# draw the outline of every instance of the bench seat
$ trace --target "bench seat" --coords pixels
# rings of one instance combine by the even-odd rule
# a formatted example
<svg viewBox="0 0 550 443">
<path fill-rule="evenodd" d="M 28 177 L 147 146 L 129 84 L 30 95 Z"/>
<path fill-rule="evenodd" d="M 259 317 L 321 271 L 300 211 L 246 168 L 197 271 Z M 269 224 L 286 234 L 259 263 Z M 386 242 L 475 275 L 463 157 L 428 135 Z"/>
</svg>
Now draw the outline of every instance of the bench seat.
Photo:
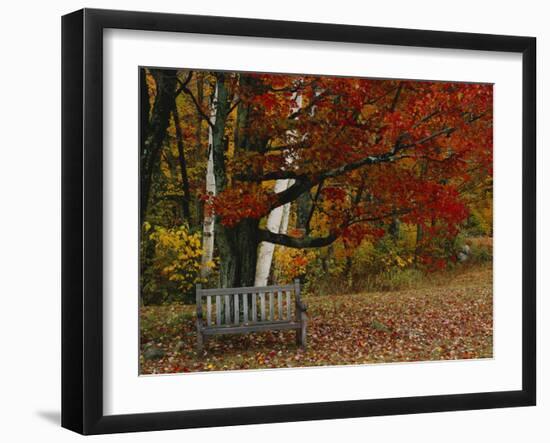
<svg viewBox="0 0 550 443">
<path fill-rule="evenodd" d="M 275 321 L 277 322 L 250 323 L 236 326 L 234 325 L 206 328 L 203 329 L 203 335 L 237 334 L 239 333 L 258 332 L 270 330 L 297 330 L 301 328 L 301 323 L 295 322 Z"/>
</svg>

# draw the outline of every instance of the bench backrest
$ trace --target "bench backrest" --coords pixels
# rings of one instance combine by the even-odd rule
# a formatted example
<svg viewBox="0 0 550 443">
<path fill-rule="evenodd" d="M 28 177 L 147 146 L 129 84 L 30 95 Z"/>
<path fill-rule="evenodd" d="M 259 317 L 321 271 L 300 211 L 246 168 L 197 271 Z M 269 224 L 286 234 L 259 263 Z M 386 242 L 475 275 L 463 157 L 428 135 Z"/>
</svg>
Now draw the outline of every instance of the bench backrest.
<svg viewBox="0 0 550 443">
<path fill-rule="evenodd" d="M 296 320 L 296 304 L 300 302 L 300 284 L 298 279 L 293 284 L 256 287 L 202 289 L 199 283 L 196 288 L 196 299 L 198 319 L 202 318 L 205 327 L 212 327 L 226 325 L 235 325 L 265 322 L 290 322 Z"/>
</svg>

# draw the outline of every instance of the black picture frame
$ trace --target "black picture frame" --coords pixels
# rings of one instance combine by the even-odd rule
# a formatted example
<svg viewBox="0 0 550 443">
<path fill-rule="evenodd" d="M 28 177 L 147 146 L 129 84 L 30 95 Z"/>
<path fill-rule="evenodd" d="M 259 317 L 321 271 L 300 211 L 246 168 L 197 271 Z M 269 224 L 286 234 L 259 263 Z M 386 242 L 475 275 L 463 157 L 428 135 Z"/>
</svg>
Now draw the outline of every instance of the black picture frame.
<svg viewBox="0 0 550 443">
<path fill-rule="evenodd" d="M 536 100 L 536 38 L 524 37 L 309 23 L 141 12 L 83 9 L 64 16 L 62 20 L 62 426 L 83 434 L 93 434 L 295 421 L 523 406 L 536 405 Z M 103 262 L 103 147 L 103 30 L 108 28 L 326 41 L 506 52 L 522 54 L 523 77 L 522 118 L 523 205 L 522 310 L 522 389 L 516 391 L 488 392 L 382 399 L 228 408 L 119 415 L 104 415 L 103 410 L 102 276 Z"/>
</svg>

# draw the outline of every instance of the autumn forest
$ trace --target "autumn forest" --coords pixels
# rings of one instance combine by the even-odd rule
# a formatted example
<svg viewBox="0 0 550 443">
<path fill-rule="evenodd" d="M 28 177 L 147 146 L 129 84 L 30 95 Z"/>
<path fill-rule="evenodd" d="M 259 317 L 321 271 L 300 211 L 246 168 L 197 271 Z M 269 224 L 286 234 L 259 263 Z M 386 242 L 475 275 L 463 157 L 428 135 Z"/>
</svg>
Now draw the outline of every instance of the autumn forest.
<svg viewBox="0 0 550 443">
<path fill-rule="evenodd" d="M 341 77 L 305 74 L 280 74 L 140 68 L 140 374 L 223 370 L 481 358 L 492 358 L 492 244 L 493 86 L 489 84 Z M 291 284 L 298 279 L 307 309 L 308 347 L 297 347 L 293 331 L 273 330 L 243 334 L 221 334 L 209 338 L 204 348 L 196 348 L 196 288 L 233 288 Z"/>
</svg>

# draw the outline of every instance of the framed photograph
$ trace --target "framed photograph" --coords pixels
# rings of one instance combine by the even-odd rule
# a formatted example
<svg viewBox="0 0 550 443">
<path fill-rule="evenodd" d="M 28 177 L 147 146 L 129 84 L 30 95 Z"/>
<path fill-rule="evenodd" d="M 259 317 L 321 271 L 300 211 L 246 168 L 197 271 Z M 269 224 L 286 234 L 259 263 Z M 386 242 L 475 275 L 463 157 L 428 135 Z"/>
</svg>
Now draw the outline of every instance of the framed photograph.
<svg viewBox="0 0 550 443">
<path fill-rule="evenodd" d="M 62 17 L 62 426 L 83 434 L 93 434 L 536 405 L 536 283 L 535 78 L 536 42 L 535 38 L 217 17 L 84 9 Z"/>
</svg>

